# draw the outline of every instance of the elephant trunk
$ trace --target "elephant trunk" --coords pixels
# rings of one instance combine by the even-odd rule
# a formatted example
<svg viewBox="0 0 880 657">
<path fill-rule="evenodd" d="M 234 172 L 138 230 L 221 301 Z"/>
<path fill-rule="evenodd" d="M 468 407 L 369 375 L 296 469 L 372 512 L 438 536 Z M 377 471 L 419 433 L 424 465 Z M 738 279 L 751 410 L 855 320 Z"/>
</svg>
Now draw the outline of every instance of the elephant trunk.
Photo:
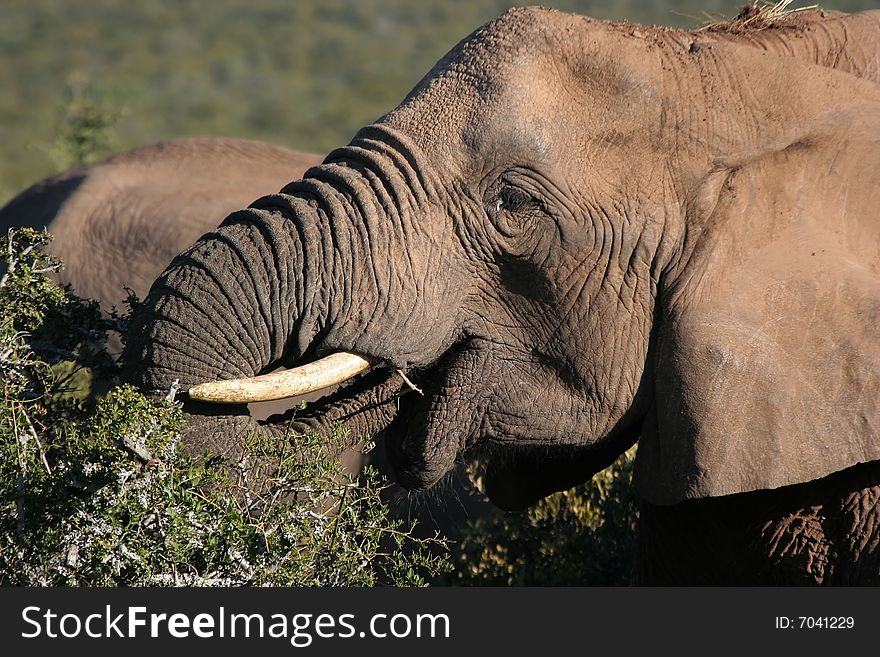
<svg viewBox="0 0 880 657">
<path fill-rule="evenodd" d="M 332 265 L 308 252 L 304 236 L 314 231 L 313 211 L 302 199 L 283 199 L 291 212 L 269 207 L 248 209 L 229 216 L 217 230 L 208 234 L 177 258 L 159 278 L 133 320 L 125 354 L 126 378 L 146 391 L 162 391 L 176 378 L 185 388 L 209 378 L 246 378 L 281 362 L 287 351 L 299 358 L 322 322 L 313 300 L 321 272 L 314 272 Z M 278 274 L 288 269 L 299 273 L 294 278 Z"/>
<path fill-rule="evenodd" d="M 405 379 L 394 372 L 433 363 L 457 341 L 458 316 L 447 308 L 461 309 L 468 289 L 462 282 L 461 258 L 450 248 L 441 249 L 441 231 L 450 231 L 445 213 L 436 212 L 437 184 L 412 143 L 388 127 L 377 125 L 362 129 L 349 146 L 333 151 L 322 165 L 306 172 L 306 177 L 228 217 L 221 226 L 176 258 L 155 284 L 130 327 L 124 378 L 142 389 L 162 395 L 176 379 L 185 390 L 195 389 L 185 408 L 191 415 L 186 441 L 191 450 L 226 454 L 239 449 L 247 432 L 257 427 L 243 404 L 205 403 L 202 384 L 221 381 L 236 389 L 243 379 L 257 377 L 279 366 L 291 366 L 336 352 L 348 352 L 375 366 L 332 397 L 322 400 L 313 414 L 273 416 L 264 428 L 279 433 L 319 430 L 333 440 L 332 451 L 345 449 L 391 425 L 398 411 L 397 397 Z M 346 438 L 333 428 L 336 422 L 351 430 Z M 222 392 L 213 402 L 231 400 Z"/>
<path fill-rule="evenodd" d="M 345 287 L 346 274 L 338 265 L 340 258 L 355 260 L 356 241 L 348 239 L 345 251 L 327 243 L 329 215 L 326 202 L 309 195 L 281 194 L 262 198 L 250 208 L 230 215 L 221 226 L 176 258 L 154 285 L 132 322 L 124 358 L 124 380 L 154 394 L 164 394 L 176 379 L 184 389 L 207 381 L 249 378 L 281 365 L 289 365 L 314 354 L 315 344 L 335 320 L 334 314 L 342 305 L 339 299 L 329 299 L 330 291 Z M 184 409 L 191 415 L 186 438 L 187 448 L 197 453 L 207 450 L 234 458 L 240 453 L 245 435 L 258 426 L 242 405 L 208 404 L 189 399 Z M 314 430 L 322 425 L 314 419 L 290 422 L 290 418 L 275 417 L 262 428 L 271 432 Z M 328 429 L 326 434 L 337 438 L 331 449 L 337 453 L 357 442 L 357 435 L 346 438 Z M 335 240 L 347 240 L 346 223 L 336 218 Z M 390 421 L 379 414 L 367 414 L 368 419 L 381 425 Z"/>
</svg>

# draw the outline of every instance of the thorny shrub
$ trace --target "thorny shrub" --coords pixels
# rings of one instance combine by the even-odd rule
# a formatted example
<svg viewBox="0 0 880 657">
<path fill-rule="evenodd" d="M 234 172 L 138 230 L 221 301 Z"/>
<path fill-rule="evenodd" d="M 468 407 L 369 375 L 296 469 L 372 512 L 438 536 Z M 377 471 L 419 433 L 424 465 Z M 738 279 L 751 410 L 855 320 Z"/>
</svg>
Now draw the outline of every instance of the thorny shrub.
<svg viewBox="0 0 880 657">
<path fill-rule="evenodd" d="M 108 329 L 124 329 L 126 318 L 114 313 L 108 321 L 95 302 L 80 299 L 48 278 L 61 264 L 44 252 L 50 236 L 30 229 L 14 229 L 0 241 L 0 444 L 0 583 L 7 585 L 284 585 L 420 585 L 450 567 L 440 539 L 418 540 L 411 535 L 412 526 L 390 518 L 380 499 L 382 481 L 370 470 L 356 484 L 311 436 L 292 436 L 282 441 L 257 434 L 247 436 L 243 459 L 236 464 L 212 455 L 193 455 L 180 448 L 179 437 L 186 418 L 171 394 L 166 400 L 149 399 L 128 386 L 115 387 L 99 398 L 86 394 L 92 382 L 113 380 L 117 367 L 104 348 Z M 299 457 L 305 447 L 313 457 L 305 461 Z"/>
<path fill-rule="evenodd" d="M 449 578 L 451 583 L 461 585 L 528 586 L 542 585 L 549 586 L 588 585 L 601 586 L 624 585 L 630 584 L 635 552 L 638 499 L 631 481 L 635 447 L 621 456 L 609 467 L 577 487 L 547 497 L 525 511 L 478 519 L 470 524 L 455 555 L 455 571 Z"/>
</svg>

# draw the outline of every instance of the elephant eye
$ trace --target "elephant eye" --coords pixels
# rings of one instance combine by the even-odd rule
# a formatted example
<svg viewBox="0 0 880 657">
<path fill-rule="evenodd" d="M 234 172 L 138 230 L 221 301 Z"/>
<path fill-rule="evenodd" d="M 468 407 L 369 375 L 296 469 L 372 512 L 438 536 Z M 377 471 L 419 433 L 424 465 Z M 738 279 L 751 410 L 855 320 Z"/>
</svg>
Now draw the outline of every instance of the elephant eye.
<svg viewBox="0 0 880 657">
<path fill-rule="evenodd" d="M 523 189 L 507 183 L 502 183 L 501 187 L 496 193 L 488 204 L 489 209 L 496 214 L 502 211 L 515 213 L 520 212 L 528 212 L 532 210 L 540 210 L 544 207 L 540 201 Z"/>
<path fill-rule="evenodd" d="M 496 212 L 505 211 L 516 213 L 539 208 L 541 204 L 539 201 L 523 190 L 508 184 L 504 184 L 501 188 L 499 193 L 495 201 L 494 208 Z"/>
</svg>

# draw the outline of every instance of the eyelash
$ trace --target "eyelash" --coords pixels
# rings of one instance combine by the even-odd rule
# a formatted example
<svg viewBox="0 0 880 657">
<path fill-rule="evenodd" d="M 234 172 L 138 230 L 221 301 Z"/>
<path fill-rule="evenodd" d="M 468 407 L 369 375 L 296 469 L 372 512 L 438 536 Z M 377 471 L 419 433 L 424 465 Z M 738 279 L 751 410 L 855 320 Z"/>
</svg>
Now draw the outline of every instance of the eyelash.
<svg viewBox="0 0 880 657">
<path fill-rule="evenodd" d="M 499 212 L 503 209 L 509 212 L 515 213 L 535 209 L 541 209 L 542 205 L 540 201 L 527 193 L 525 191 L 507 184 L 503 184 L 494 201 L 494 212 Z"/>
</svg>

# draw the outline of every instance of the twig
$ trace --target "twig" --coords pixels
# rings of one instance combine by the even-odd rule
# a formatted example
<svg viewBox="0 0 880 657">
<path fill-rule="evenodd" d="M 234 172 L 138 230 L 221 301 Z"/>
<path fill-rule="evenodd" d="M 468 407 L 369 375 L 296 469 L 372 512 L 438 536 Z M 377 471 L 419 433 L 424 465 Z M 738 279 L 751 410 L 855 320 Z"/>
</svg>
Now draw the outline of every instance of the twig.
<svg viewBox="0 0 880 657">
<path fill-rule="evenodd" d="M 24 248 L 21 252 L 16 255 L 14 251 L 14 241 L 15 227 L 10 227 L 7 233 L 7 254 L 8 266 L 6 271 L 0 280 L 0 289 L 6 284 L 10 276 L 15 270 L 21 260 L 22 260 L 31 252 L 38 248 L 40 244 L 32 244 Z M 39 274 L 49 273 L 55 271 L 56 267 L 50 264 L 48 267 L 35 270 L 32 272 Z"/>
<path fill-rule="evenodd" d="M 14 257 L 13 240 L 14 231 L 15 231 L 14 227 L 9 227 L 7 234 L 7 257 L 8 263 L 7 270 L 0 280 L 0 288 L 2 288 L 6 283 L 10 275 L 13 271 L 17 262 Z"/>
<path fill-rule="evenodd" d="M 407 376 L 402 369 L 396 369 L 397 374 L 399 374 L 408 387 L 419 394 L 424 396 L 423 390 L 414 384 Z"/>
<path fill-rule="evenodd" d="M 252 498 L 248 473 L 249 462 L 247 453 L 245 453 L 239 463 L 239 466 L 246 513 L 248 518 L 248 522 L 252 524 L 253 520 L 251 513 L 251 510 L 255 503 Z"/>
<path fill-rule="evenodd" d="M 16 503 L 17 515 L 17 531 L 19 536 L 23 536 L 25 531 L 25 511 L 24 502 L 26 494 L 25 486 L 24 471 L 18 473 L 17 490 L 17 499 Z"/>
<path fill-rule="evenodd" d="M 22 414 L 28 426 L 30 434 L 36 443 L 43 464 L 48 474 L 52 474 L 52 471 L 45 454 L 43 446 L 34 427 L 26 413 L 22 410 Z"/>
<path fill-rule="evenodd" d="M 24 503 L 26 494 L 25 481 L 25 474 L 27 470 L 27 464 L 22 451 L 26 443 L 26 439 L 23 441 L 19 433 L 19 429 L 16 414 L 13 409 L 12 417 L 13 429 L 15 435 L 18 443 L 17 456 L 19 463 L 19 470 L 17 480 L 17 496 L 16 503 L 17 525 L 17 532 L 20 537 L 24 535 L 25 529 L 25 507 Z"/>
<path fill-rule="evenodd" d="M 166 402 L 174 402 L 179 391 L 181 387 L 180 385 L 179 378 L 173 381 L 170 386 L 169 391 L 165 399 Z"/>
<path fill-rule="evenodd" d="M 156 460 L 149 450 L 143 445 L 139 444 L 136 440 L 129 435 L 124 435 L 121 439 L 122 444 L 140 458 L 144 463 L 149 464 L 154 463 Z"/>
</svg>

